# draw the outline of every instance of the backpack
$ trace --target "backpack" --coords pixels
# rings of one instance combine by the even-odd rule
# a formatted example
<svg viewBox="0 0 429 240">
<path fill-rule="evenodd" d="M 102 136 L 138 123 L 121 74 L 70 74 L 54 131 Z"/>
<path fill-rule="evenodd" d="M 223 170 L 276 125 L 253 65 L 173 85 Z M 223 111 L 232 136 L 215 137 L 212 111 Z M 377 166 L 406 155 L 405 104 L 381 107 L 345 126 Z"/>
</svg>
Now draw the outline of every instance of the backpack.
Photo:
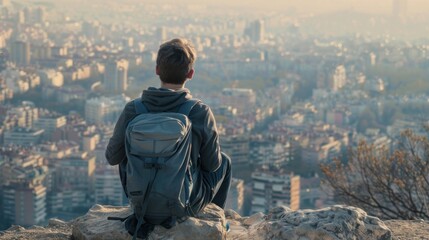
<svg viewBox="0 0 429 240">
<path fill-rule="evenodd" d="M 143 230 L 144 237 L 152 230 L 154 225 L 161 225 L 167 228 L 173 227 L 178 220 L 182 220 L 191 215 L 189 200 L 192 188 L 192 179 L 190 171 L 190 160 L 192 140 L 192 124 L 188 117 L 189 113 L 200 100 L 188 100 L 181 105 L 178 112 L 149 112 L 140 99 L 135 99 L 134 104 L 137 116 L 129 122 L 125 132 L 125 148 L 128 161 L 126 168 L 126 191 L 134 214 L 125 219 L 109 218 L 113 220 L 126 220 L 125 225 L 129 233 L 136 237 L 138 232 Z"/>
</svg>

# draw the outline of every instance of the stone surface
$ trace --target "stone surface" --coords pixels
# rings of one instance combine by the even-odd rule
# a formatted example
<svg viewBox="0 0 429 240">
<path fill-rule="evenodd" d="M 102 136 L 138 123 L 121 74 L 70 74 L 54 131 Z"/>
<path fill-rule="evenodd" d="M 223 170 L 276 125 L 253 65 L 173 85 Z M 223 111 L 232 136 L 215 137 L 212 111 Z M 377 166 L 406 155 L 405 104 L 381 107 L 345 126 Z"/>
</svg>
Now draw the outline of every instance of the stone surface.
<svg viewBox="0 0 429 240">
<path fill-rule="evenodd" d="M 304 210 L 292 211 L 285 207 L 279 207 L 272 209 L 266 217 L 266 221 L 254 224 L 249 227 L 249 235 L 255 239 L 284 239 L 297 240 L 306 239 L 335 240 L 364 239 L 385 240 L 392 239 L 392 233 L 383 222 L 377 218 L 369 216 L 363 210 L 353 207 L 336 205 L 331 207 L 318 210 Z"/>
<path fill-rule="evenodd" d="M 429 221 L 417 221 L 391 220 L 382 222 L 376 218 L 369 217 L 364 211 L 356 208 L 344 206 L 335 206 L 319 210 L 309 210 L 291 211 L 287 208 L 275 208 L 267 215 L 256 214 L 249 217 L 243 217 L 232 211 L 225 211 L 226 219 L 230 224 L 230 230 L 226 235 L 226 240 L 269 239 L 294 239 L 303 240 L 336 239 L 363 239 L 367 240 L 378 239 L 389 239 L 389 231 L 386 226 L 391 230 L 393 240 L 429 239 Z M 0 240 L 31 240 L 35 239 L 52 240 L 64 240 L 77 239 L 72 234 L 72 229 L 76 229 L 77 220 L 85 227 L 87 219 L 97 231 L 107 232 L 106 226 L 112 222 L 106 220 L 107 216 L 120 216 L 129 214 L 122 208 L 103 206 L 95 206 L 92 212 L 71 222 L 66 222 L 56 219 L 51 219 L 48 226 L 44 227 L 35 226 L 27 229 L 19 226 L 14 226 L 5 231 L 0 233 Z M 197 239 L 222 239 L 225 235 L 224 223 L 219 225 L 219 221 L 223 221 L 223 211 L 212 205 L 201 217 L 205 218 L 205 223 L 199 219 L 193 219 L 183 223 L 188 225 L 182 227 L 178 225 L 173 237 L 173 232 L 168 233 L 163 229 L 158 229 L 151 235 L 151 239 L 176 239 L 180 238 Z M 213 235 L 206 237 L 207 232 L 202 232 L 194 229 L 191 234 L 189 228 L 200 228 L 200 225 L 212 229 Z M 126 233 L 120 223 L 115 221 L 114 224 L 118 224 L 117 231 L 123 233 L 124 239 L 132 239 Z M 105 216 L 101 218 L 93 218 L 95 213 Z M 244 222 L 249 223 L 250 219 L 256 220 L 250 225 L 245 225 Z M 113 235 L 109 235 L 108 239 L 118 239 Z M 95 230 L 87 230 L 92 233 Z M 216 227 L 208 227 L 212 225 Z"/>
<path fill-rule="evenodd" d="M 384 223 L 392 230 L 393 240 L 429 240 L 429 221 L 419 220 L 412 221 L 408 220 L 389 220 Z"/>
<path fill-rule="evenodd" d="M 119 207 L 95 205 L 87 214 L 75 220 L 72 233 L 75 240 L 107 240 L 114 239 L 119 240 L 124 239 L 131 239 L 127 231 L 125 230 L 124 223 L 120 221 L 108 221 L 107 217 L 111 216 L 116 217 L 126 217 L 131 214 L 131 210 L 126 207 Z M 197 217 L 199 218 L 190 218 L 171 229 L 166 229 L 160 226 L 156 226 L 153 232 L 149 235 L 149 239 L 173 239 L 178 240 L 193 239 L 197 236 L 204 236 L 204 239 L 210 239 L 217 240 L 226 238 L 226 231 L 225 226 L 226 222 L 224 212 L 214 204 L 209 204 Z"/>
<path fill-rule="evenodd" d="M 51 222 L 50 219 L 48 226 L 44 227 L 37 226 L 26 229 L 22 227 L 15 226 L 10 228 L 6 231 L 0 233 L 0 240 L 37 240 L 41 239 L 46 240 L 70 240 L 71 238 L 72 223 L 67 223 L 56 219 Z"/>
</svg>

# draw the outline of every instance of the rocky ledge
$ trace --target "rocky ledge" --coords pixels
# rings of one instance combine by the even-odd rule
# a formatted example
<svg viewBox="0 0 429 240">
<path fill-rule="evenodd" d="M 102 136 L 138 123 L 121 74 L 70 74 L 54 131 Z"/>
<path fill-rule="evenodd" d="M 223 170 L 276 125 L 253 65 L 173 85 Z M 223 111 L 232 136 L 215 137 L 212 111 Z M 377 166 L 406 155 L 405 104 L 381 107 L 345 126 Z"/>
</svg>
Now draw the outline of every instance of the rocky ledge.
<svg viewBox="0 0 429 240">
<path fill-rule="evenodd" d="M 224 211 L 214 205 L 210 205 L 196 218 L 191 218 L 169 230 L 157 226 L 151 234 L 148 239 L 173 239 L 177 240 L 186 239 L 252 239 L 257 240 L 268 239 L 315 240 L 384 239 L 428 239 L 429 233 L 429 221 L 405 221 L 393 220 L 384 222 L 375 217 L 369 216 L 363 210 L 354 207 L 337 205 L 319 210 L 303 210 L 293 211 L 284 207 L 273 208 L 267 215 L 260 213 L 247 217 L 243 217 L 231 210 Z M 125 230 L 122 221 L 107 221 L 108 216 L 124 217 L 130 215 L 130 209 L 126 207 L 119 207 L 95 205 L 87 214 L 67 223 L 56 219 L 51 219 L 46 227 L 35 226 L 27 229 L 18 226 L 14 226 L 4 232 L 0 232 L 0 240 L 21 239 L 45 239 L 49 240 L 58 239 L 92 240 L 115 239 L 132 239 Z"/>
</svg>

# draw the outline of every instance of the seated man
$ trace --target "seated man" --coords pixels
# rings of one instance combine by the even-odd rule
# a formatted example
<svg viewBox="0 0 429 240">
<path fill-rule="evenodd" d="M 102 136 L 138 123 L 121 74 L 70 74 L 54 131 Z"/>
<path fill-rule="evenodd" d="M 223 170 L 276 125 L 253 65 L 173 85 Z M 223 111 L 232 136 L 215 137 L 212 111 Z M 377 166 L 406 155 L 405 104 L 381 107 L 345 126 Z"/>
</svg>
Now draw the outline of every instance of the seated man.
<svg viewBox="0 0 429 240">
<path fill-rule="evenodd" d="M 191 211 L 196 214 L 211 202 L 224 209 L 231 178 L 231 163 L 229 157 L 220 151 L 219 139 L 214 116 L 210 108 L 202 102 L 198 102 L 189 113 L 189 118 L 192 123 L 192 142 L 190 168 L 193 180 L 193 186 L 190 198 Z M 151 87 L 143 91 L 141 99 L 149 112 L 176 112 L 181 104 L 192 98 L 189 90 L 184 88 L 187 80 L 192 78 L 194 73 L 193 65 L 196 58 L 196 51 L 189 41 L 182 39 L 174 39 L 161 45 L 158 54 L 156 64 L 156 73 L 160 79 L 160 88 Z M 105 154 L 109 164 L 114 165 L 119 164 L 119 169 L 122 185 L 126 193 L 126 170 L 127 160 L 124 143 L 125 139 L 125 131 L 128 124 L 137 114 L 132 100 L 125 107 L 116 124 L 113 135 L 109 141 Z"/>
</svg>

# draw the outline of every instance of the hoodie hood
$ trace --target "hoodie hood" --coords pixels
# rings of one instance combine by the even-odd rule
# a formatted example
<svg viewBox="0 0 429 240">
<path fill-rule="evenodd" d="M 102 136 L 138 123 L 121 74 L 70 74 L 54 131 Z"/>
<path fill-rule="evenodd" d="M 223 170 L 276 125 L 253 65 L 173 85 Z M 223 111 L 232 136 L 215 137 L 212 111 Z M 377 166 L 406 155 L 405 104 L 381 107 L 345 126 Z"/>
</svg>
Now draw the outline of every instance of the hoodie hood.
<svg viewBox="0 0 429 240">
<path fill-rule="evenodd" d="M 180 89 L 175 91 L 170 89 L 149 87 L 148 89 L 143 91 L 141 98 L 148 110 L 152 112 L 158 112 L 175 111 L 179 105 L 192 98 L 189 90 L 185 88 Z"/>
</svg>

